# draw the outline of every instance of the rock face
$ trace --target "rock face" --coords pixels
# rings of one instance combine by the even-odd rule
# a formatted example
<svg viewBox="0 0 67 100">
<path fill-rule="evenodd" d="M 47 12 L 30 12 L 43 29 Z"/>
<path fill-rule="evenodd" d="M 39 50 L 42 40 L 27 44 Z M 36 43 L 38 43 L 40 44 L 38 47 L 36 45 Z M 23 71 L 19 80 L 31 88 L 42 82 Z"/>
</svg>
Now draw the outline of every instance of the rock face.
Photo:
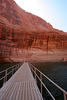
<svg viewBox="0 0 67 100">
<path fill-rule="evenodd" d="M 4 19 L 6 21 L 8 21 L 6 22 L 14 25 L 23 26 L 21 27 L 25 32 L 25 30 L 30 31 L 35 31 L 40 30 L 38 31 L 43 30 L 41 31 L 46 30 L 53 28 L 52 27 L 52 26 L 47 23 L 45 23 L 47 22 L 38 17 L 33 15 L 33 14 L 28 13 L 23 10 L 12 0 L 0 0 L 0 18 L 1 16 L 3 20 Z"/>
<path fill-rule="evenodd" d="M 16 52 L 16 48 L 22 49 L 27 48 L 25 49 L 32 48 L 36 48 L 41 49 L 45 51 L 63 50 L 67 50 L 67 33 L 58 30 L 53 28 L 51 25 L 44 20 L 40 18 L 39 17 L 25 11 L 18 6 L 14 1 L 15 0 L 0 0 L 0 50 L 1 48 L 0 53 L 1 58 L 3 56 L 2 52 L 6 52 L 3 49 L 4 46 L 7 50 L 8 48 L 10 52 L 11 55 L 11 50 L 14 48 Z M 6 46 L 8 43 L 6 42 L 6 40 L 10 43 L 8 44 L 10 45 Z M 5 42 L 5 45 L 3 44 L 2 43 L 4 40 Z M 10 37 L 10 41 L 9 39 Z M 7 57 L 7 54 L 6 55 Z"/>
</svg>

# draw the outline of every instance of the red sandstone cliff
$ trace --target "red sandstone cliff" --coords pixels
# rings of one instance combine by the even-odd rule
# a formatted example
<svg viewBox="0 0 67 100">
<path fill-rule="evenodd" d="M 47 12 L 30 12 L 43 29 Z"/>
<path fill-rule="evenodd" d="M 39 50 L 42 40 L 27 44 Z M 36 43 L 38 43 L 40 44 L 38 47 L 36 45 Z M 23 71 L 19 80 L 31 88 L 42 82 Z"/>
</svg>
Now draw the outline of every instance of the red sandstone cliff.
<svg viewBox="0 0 67 100">
<path fill-rule="evenodd" d="M 41 31 L 48 30 L 52 30 L 52 26 L 45 21 L 38 17 L 32 14 L 26 12 L 22 9 L 12 0 L 0 0 L 0 18 L 1 18 L 6 21 L 7 21 L 7 23 L 14 25 L 22 26 L 20 27 L 25 31 L 26 30 L 30 32 L 31 31 L 35 31 L 35 32 L 39 30 L 39 31 L 43 30 Z"/>
<path fill-rule="evenodd" d="M 67 34 L 65 32 L 54 29 L 51 25 L 44 20 L 40 18 L 39 17 L 25 11 L 18 6 L 14 1 L 15 0 L 0 0 L 0 42 L 1 42 L 8 40 L 9 42 L 9 38 L 11 38 L 10 40 L 11 42 L 9 43 L 14 45 L 10 46 L 12 45 L 8 46 L 11 48 L 12 47 L 13 49 L 15 45 L 15 48 L 38 48 L 46 51 L 47 49 L 47 51 L 60 50 L 67 50 Z M 0 43 L 1 45 L 0 46 L 2 46 L 2 44 Z M 6 42 L 5 42 L 6 44 L 8 43 Z M 6 46 L 5 44 L 4 46 Z"/>
</svg>

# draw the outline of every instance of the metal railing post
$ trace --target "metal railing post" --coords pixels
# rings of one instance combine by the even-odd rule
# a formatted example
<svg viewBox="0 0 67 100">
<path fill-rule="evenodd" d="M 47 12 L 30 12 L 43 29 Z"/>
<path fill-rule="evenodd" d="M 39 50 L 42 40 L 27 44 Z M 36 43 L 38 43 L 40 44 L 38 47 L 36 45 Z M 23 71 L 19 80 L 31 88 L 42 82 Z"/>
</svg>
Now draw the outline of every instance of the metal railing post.
<svg viewBox="0 0 67 100">
<path fill-rule="evenodd" d="M 42 94 L 42 74 L 40 73 L 41 85 L 41 96 Z"/>
<path fill-rule="evenodd" d="M 34 68 L 32 68 L 32 73 L 34 77 L 34 71 L 33 73 Z"/>
<path fill-rule="evenodd" d="M 35 69 L 35 80 L 37 84 L 36 75 L 36 67 Z"/>
<path fill-rule="evenodd" d="M 3 84 L 6 83 L 7 79 L 7 70 L 5 70 L 5 75 Z"/>
<path fill-rule="evenodd" d="M 12 68 L 12 76 L 13 74 L 13 66 Z"/>
<path fill-rule="evenodd" d="M 5 83 L 7 80 L 7 71 L 6 69 L 5 76 Z"/>
<path fill-rule="evenodd" d="M 18 65 L 18 70 L 20 67 L 20 65 Z"/>
<path fill-rule="evenodd" d="M 64 92 L 64 100 L 67 100 L 66 98 L 66 94 Z"/>
</svg>

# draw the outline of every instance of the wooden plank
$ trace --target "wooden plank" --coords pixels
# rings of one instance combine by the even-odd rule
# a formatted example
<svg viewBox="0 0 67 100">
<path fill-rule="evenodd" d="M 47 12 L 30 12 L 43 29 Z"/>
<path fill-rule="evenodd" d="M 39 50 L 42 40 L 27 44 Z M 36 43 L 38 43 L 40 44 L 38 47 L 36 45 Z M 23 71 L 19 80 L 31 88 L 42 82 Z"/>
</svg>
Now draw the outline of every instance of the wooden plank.
<svg viewBox="0 0 67 100">
<path fill-rule="evenodd" d="M 6 97 L 6 100 L 43 100 L 43 99 L 38 88 L 36 84 L 35 79 L 34 79 L 30 69 L 28 63 L 24 63 L 18 70 L 8 81 L 9 82 L 6 82 L 4 86 L 0 89 L 0 100 L 5 100 Z"/>
</svg>

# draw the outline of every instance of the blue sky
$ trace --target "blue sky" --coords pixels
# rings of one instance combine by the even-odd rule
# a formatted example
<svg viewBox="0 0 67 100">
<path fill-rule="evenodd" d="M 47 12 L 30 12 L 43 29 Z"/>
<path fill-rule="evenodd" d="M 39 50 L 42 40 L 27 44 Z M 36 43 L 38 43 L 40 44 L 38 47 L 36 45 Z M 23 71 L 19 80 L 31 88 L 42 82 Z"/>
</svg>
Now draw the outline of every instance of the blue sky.
<svg viewBox="0 0 67 100">
<path fill-rule="evenodd" d="M 47 21 L 49 23 L 55 28 L 61 30 L 62 30 L 66 32 L 67 32 L 67 0 L 15 0 L 20 7 L 28 12 L 32 12 L 31 13 L 36 15 Z"/>
<path fill-rule="evenodd" d="M 50 22 L 53 26 L 54 27 L 56 28 L 67 32 L 67 0 L 43 0 L 45 6 L 45 1 L 47 6 L 46 9 L 48 9 L 48 13 L 47 11 L 48 14 L 49 12 L 47 22 Z"/>
</svg>

